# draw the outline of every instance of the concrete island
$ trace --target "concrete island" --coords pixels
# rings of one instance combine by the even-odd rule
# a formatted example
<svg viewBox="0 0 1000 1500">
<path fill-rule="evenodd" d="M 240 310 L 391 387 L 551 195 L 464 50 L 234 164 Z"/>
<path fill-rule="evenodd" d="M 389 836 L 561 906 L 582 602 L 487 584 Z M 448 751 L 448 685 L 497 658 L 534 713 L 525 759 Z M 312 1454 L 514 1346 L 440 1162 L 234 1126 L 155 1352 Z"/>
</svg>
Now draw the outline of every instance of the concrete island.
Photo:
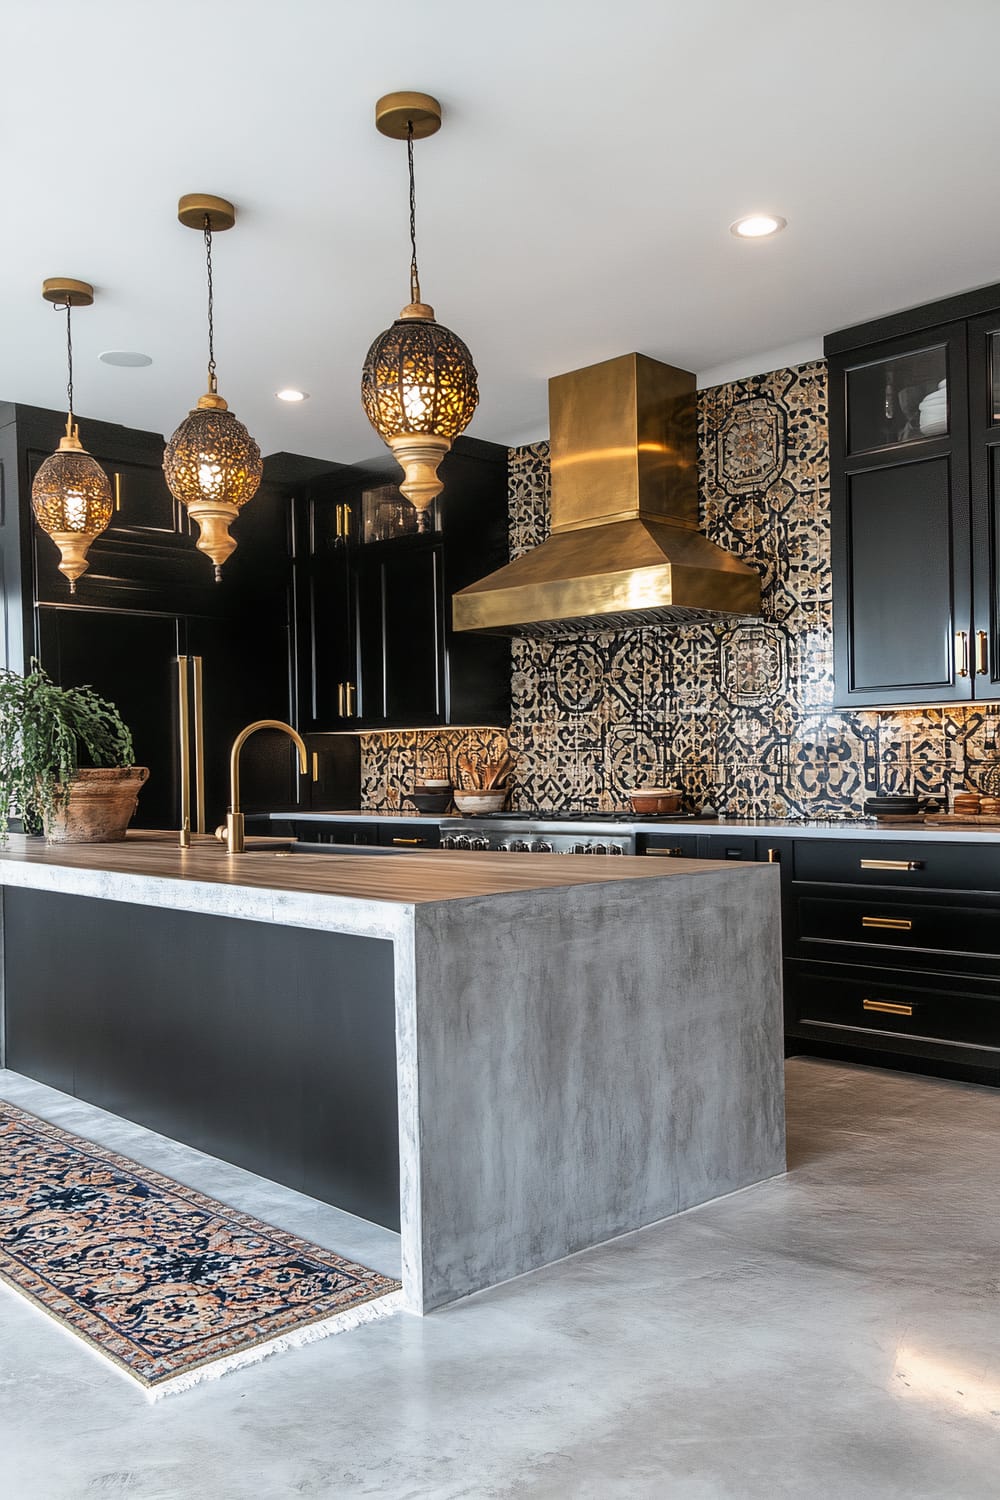
<svg viewBox="0 0 1000 1500">
<path fill-rule="evenodd" d="M 5 1065 L 400 1232 L 405 1305 L 419 1314 L 785 1170 L 778 870 L 765 864 L 430 852 L 357 856 L 289 853 L 264 844 L 235 857 L 208 839 L 181 851 L 170 834 L 135 832 L 120 845 L 52 846 L 13 834 L 0 854 L 3 911 Z"/>
</svg>

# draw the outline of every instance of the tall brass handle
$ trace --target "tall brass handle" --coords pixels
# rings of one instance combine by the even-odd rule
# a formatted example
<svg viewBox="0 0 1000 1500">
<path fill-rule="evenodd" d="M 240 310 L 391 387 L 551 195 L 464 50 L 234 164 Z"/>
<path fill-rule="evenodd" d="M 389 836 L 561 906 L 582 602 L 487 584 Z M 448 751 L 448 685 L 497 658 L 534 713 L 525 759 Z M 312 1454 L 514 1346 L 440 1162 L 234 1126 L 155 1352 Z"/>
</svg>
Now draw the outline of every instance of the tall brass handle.
<svg viewBox="0 0 1000 1500">
<path fill-rule="evenodd" d="M 861 1005 L 865 1011 L 904 1016 L 913 1016 L 913 1005 L 874 1000 L 864 998 Z"/>
<path fill-rule="evenodd" d="M 767 863 L 780 863 L 780 850 L 773 848 L 768 848 L 767 853 Z"/>
<path fill-rule="evenodd" d="M 426 840 L 418 838 L 409 838 L 395 837 L 391 840 L 393 845 L 400 845 L 417 846 L 426 844 Z"/>
<path fill-rule="evenodd" d="M 976 633 L 976 669 L 978 674 L 985 676 L 988 672 L 988 635 L 986 631 L 981 630 Z"/>
<path fill-rule="evenodd" d="M 205 766 L 205 749 L 203 683 L 203 661 L 200 655 L 192 656 L 193 704 L 196 828 L 197 832 L 204 834 L 206 830 Z"/>
<path fill-rule="evenodd" d="M 179 844 L 182 849 L 190 846 L 191 824 L 190 789 L 190 743 L 188 677 L 188 657 L 180 654 L 177 659 L 178 669 L 178 716 L 180 795 L 180 821 Z"/>
<path fill-rule="evenodd" d="M 355 684 L 351 682 L 345 683 L 346 693 L 346 717 L 351 718 L 356 717 L 356 702 L 355 704 L 356 693 Z"/>
<path fill-rule="evenodd" d="M 341 718 L 345 717 L 344 702 L 344 683 L 340 682 L 337 686 L 338 717 Z"/>
<path fill-rule="evenodd" d="M 114 474 L 114 508 L 116 512 L 121 512 L 121 475 L 117 470 Z"/>
<path fill-rule="evenodd" d="M 872 928 L 905 931 L 912 931 L 912 920 L 887 918 L 874 916 L 863 916 L 861 920 L 863 928 Z"/>
<path fill-rule="evenodd" d="M 860 869 L 891 871 L 905 871 L 910 872 L 923 869 L 923 861 L 916 861 L 865 859 L 860 859 Z"/>
<path fill-rule="evenodd" d="M 683 847 L 674 847 L 672 848 L 651 848 L 644 851 L 645 856 L 660 857 L 682 857 L 684 853 Z"/>
<path fill-rule="evenodd" d="M 319 759 L 318 752 L 313 751 L 311 756 L 312 774 L 312 781 L 316 784 L 319 780 Z"/>
<path fill-rule="evenodd" d="M 967 631 L 960 631 L 956 633 L 956 647 L 960 657 L 960 664 L 957 671 L 957 675 L 962 678 L 967 678 L 969 674 L 969 637 Z"/>
</svg>

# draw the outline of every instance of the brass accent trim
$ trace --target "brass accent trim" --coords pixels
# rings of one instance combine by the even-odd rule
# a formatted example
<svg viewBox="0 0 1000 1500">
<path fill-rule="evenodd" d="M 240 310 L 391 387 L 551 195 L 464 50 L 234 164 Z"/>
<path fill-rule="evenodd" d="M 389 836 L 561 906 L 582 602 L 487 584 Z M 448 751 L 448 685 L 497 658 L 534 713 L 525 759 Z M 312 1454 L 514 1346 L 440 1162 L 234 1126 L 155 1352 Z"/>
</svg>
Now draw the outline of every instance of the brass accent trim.
<svg viewBox="0 0 1000 1500">
<path fill-rule="evenodd" d="M 863 916 L 861 920 L 863 928 L 908 931 L 912 930 L 912 921 L 907 919 L 899 919 L 870 916 Z"/>
<path fill-rule="evenodd" d="M 904 1016 L 913 1016 L 913 1005 L 906 1004 L 874 1000 L 864 998 L 861 1005 L 865 1011 Z"/>
<path fill-rule="evenodd" d="M 976 669 L 978 674 L 986 675 L 989 669 L 988 654 L 988 632 L 979 629 L 976 633 Z"/>
<path fill-rule="evenodd" d="M 767 863 L 780 863 L 780 850 L 773 848 L 768 848 L 767 853 Z"/>
<path fill-rule="evenodd" d="M 65 277 L 51 277 L 42 281 L 42 295 L 45 300 L 57 305 L 68 305 L 74 307 L 91 306 L 94 300 L 94 289 L 92 285 L 83 281 Z"/>
<path fill-rule="evenodd" d="M 959 655 L 959 664 L 957 670 L 957 676 L 966 679 L 969 675 L 969 637 L 967 631 L 958 631 L 955 636 L 956 648 Z"/>
<path fill-rule="evenodd" d="M 204 713 L 203 692 L 203 658 L 199 655 L 192 657 L 193 681 L 193 703 L 195 780 L 196 831 L 201 834 L 206 833 L 205 760 Z"/>
<path fill-rule="evenodd" d="M 441 104 L 432 96 L 420 92 L 402 91 L 389 93 L 378 99 L 375 108 L 375 124 L 378 131 L 391 139 L 406 140 L 412 123 L 413 139 L 424 139 L 440 130 L 442 114 Z"/>
<path fill-rule="evenodd" d="M 923 861 L 860 859 L 860 869 L 888 871 L 897 871 L 912 872 L 923 868 Z"/>
<path fill-rule="evenodd" d="M 311 756 L 312 774 L 311 780 L 315 783 L 319 781 L 319 759 L 318 752 L 313 751 Z"/>
<path fill-rule="evenodd" d="M 188 681 L 188 655 L 179 655 L 177 659 L 178 671 L 178 717 L 180 796 L 180 822 L 179 847 L 184 848 L 190 847 L 191 837 L 190 737 Z"/>
<path fill-rule="evenodd" d="M 409 838 L 395 837 L 391 840 L 393 845 L 410 845 L 414 846 L 423 844 L 427 841 L 417 838 Z"/>
<path fill-rule="evenodd" d="M 232 203 L 220 197 L 202 193 L 184 194 L 178 201 L 177 218 L 183 226 L 200 231 L 204 231 L 206 215 L 212 233 L 221 232 L 232 228 L 236 220 L 236 210 Z"/>
<path fill-rule="evenodd" d="M 113 475 L 114 489 L 114 508 L 116 512 L 121 512 L 121 474 L 116 470 Z"/>
</svg>

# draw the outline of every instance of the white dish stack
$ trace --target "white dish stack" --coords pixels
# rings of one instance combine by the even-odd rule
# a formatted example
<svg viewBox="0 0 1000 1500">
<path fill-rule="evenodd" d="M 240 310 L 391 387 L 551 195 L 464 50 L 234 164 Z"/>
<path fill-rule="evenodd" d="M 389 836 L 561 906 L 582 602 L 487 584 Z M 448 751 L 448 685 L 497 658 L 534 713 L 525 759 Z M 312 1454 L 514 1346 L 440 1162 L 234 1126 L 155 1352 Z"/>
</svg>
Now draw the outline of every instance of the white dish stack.
<svg viewBox="0 0 1000 1500">
<path fill-rule="evenodd" d="M 926 437 L 933 437 L 946 434 L 948 429 L 947 378 L 939 382 L 938 388 L 925 397 L 919 404 L 919 425 L 921 434 Z"/>
</svg>

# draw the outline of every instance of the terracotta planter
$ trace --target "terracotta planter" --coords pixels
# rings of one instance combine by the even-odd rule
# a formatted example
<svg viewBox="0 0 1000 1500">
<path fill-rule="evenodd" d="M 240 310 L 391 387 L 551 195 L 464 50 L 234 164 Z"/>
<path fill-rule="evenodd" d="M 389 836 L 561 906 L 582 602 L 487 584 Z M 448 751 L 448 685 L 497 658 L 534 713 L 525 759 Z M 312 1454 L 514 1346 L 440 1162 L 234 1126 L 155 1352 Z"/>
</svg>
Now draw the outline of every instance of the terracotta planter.
<svg viewBox="0 0 1000 1500">
<path fill-rule="evenodd" d="M 48 842 L 89 843 L 117 842 L 124 839 L 127 827 L 135 811 L 139 791 L 149 774 L 148 768 L 142 767 L 80 769 L 70 784 L 69 800 L 44 827 Z"/>
</svg>

